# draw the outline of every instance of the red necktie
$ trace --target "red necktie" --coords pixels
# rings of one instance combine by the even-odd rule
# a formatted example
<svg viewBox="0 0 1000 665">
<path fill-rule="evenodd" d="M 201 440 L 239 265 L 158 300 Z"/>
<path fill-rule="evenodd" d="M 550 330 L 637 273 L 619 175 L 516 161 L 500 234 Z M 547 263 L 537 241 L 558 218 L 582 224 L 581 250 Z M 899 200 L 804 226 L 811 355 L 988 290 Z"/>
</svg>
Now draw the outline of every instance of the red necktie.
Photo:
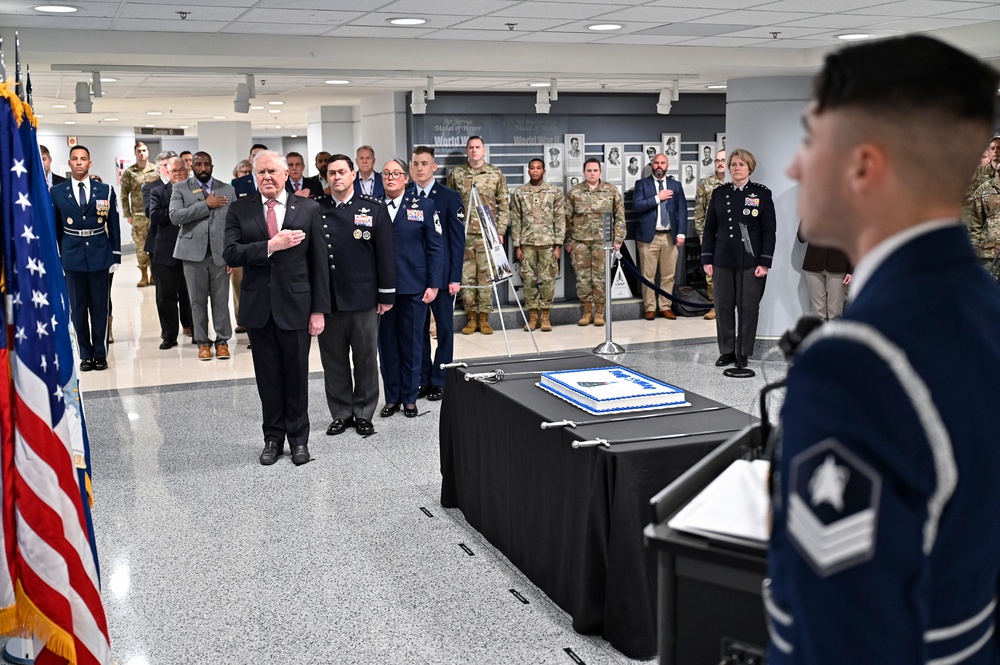
<svg viewBox="0 0 1000 665">
<path fill-rule="evenodd" d="M 278 232 L 278 227 L 276 214 L 274 209 L 277 204 L 277 200 L 269 200 L 265 202 L 268 209 L 266 215 L 266 221 L 269 238 L 273 238 Z"/>
</svg>

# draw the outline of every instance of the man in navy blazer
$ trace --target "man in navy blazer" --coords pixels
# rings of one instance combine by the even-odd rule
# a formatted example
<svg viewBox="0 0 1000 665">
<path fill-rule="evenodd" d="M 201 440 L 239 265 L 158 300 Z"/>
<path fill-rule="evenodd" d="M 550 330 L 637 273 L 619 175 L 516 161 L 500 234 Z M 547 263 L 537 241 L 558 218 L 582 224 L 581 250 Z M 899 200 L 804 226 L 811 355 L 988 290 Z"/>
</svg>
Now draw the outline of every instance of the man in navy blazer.
<svg viewBox="0 0 1000 665">
<path fill-rule="evenodd" d="M 69 162 L 71 176 L 67 181 L 53 186 L 50 191 L 63 267 L 65 274 L 72 318 L 80 347 L 81 371 L 104 370 L 108 369 L 106 345 L 109 309 L 110 286 L 109 273 L 115 271 L 121 264 L 119 216 L 115 192 L 110 186 L 90 178 L 91 157 L 88 148 L 77 145 L 70 150 Z"/>
<path fill-rule="evenodd" d="M 389 160 L 383 168 L 383 180 L 385 184 L 387 210 L 392 221 L 394 246 L 396 258 L 396 295 L 394 308 L 383 315 L 379 328 L 378 342 L 386 404 L 379 415 L 389 417 L 403 406 L 406 417 L 419 415 L 416 406 L 421 368 L 424 325 L 428 317 L 428 304 L 439 297 L 439 285 L 443 279 L 444 249 L 442 224 L 432 201 L 407 189 L 408 167 L 404 160 Z"/>
<path fill-rule="evenodd" d="M 454 311 L 455 297 L 460 291 L 465 245 L 465 213 L 460 194 L 436 182 L 434 176 L 438 167 L 436 163 L 434 149 L 427 146 L 417 146 L 413 151 L 410 167 L 410 174 L 413 184 L 412 189 L 416 194 L 427 198 L 434 204 L 438 218 L 443 228 L 443 267 L 441 281 L 434 285 L 439 289 L 438 295 L 430 304 L 430 311 L 435 318 L 437 329 L 437 346 L 432 362 L 429 315 L 424 322 L 419 396 L 434 401 L 441 400 L 444 395 L 445 373 L 439 365 L 453 362 L 454 342 Z"/>
<path fill-rule="evenodd" d="M 354 194 L 361 194 L 381 198 L 385 196 L 384 184 L 380 173 L 375 171 L 375 151 L 370 145 L 363 145 L 356 150 L 357 171 L 354 182 Z"/>
<path fill-rule="evenodd" d="M 259 458 L 262 465 L 272 465 L 282 453 L 286 437 L 291 448 L 293 464 L 300 465 L 309 461 L 308 360 L 311 338 L 324 330 L 324 315 L 330 313 L 329 275 L 319 205 L 310 200 L 288 194 L 284 187 L 288 169 L 286 160 L 277 152 L 263 151 L 254 162 L 254 175 L 258 181 L 258 195 L 234 202 L 226 213 L 223 255 L 228 265 L 244 267 L 244 275 L 239 323 L 248 329 L 257 384 L 262 407 L 265 446 Z"/>
<path fill-rule="evenodd" d="M 290 193 L 313 199 L 323 195 L 323 188 L 318 178 L 304 176 L 305 162 L 302 154 L 292 151 L 285 156 L 288 164 L 289 173 L 285 185 L 286 190 Z"/>
<path fill-rule="evenodd" d="M 669 294 L 673 293 L 678 252 L 676 248 L 684 245 L 687 228 L 687 205 L 681 184 L 675 180 L 665 178 L 669 163 L 667 156 L 661 153 L 654 156 L 651 165 L 651 174 L 636 183 L 633 198 L 633 205 L 639 216 L 636 232 L 636 237 L 642 273 L 646 280 L 655 283 L 657 268 L 660 273 L 659 289 Z M 652 289 L 643 285 L 643 295 L 646 320 L 653 320 L 658 309 L 666 319 L 676 319 L 667 299 L 662 300 Z"/>
<path fill-rule="evenodd" d="M 147 247 L 155 277 L 156 304 L 161 328 L 161 350 L 166 350 L 176 346 L 180 326 L 186 329 L 192 328 L 192 312 L 181 260 L 173 256 L 180 228 L 170 222 L 169 211 L 173 185 L 187 180 L 187 164 L 180 156 L 167 159 L 167 170 L 170 182 L 157 184 L 149 191 L 149 206 L 147 215 L 150 221 L 150 236 L 153 245 Z"/>
</svg>

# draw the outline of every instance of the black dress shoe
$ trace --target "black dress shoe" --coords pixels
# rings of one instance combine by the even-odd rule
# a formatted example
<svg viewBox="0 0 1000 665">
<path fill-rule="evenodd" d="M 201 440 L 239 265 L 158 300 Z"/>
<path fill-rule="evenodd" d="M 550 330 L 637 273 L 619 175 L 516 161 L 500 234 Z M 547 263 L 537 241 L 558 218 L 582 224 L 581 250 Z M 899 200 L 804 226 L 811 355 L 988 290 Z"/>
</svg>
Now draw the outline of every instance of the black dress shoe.
<svg viewBox="0 0 1000 665">
<path fill-rule="evenodd" d="M 302 444 L 298 445 L 291 445 L 292 461 L 295 465 L 301 465 L 310 461 L 310 455 L 306 444 Z"/>
<path fill-rule="evenodd" d="M 432 386 L 429 391 L 427 398 L 430 401 L 439 401 L 443 399 L 444 395 L 444 388 L 439 386 Z"/>
<path fill-rule="evenodd" d="M 98 371 L 103 371 L 108 369 L 108 361 L 104 358 L 98 358 L 93 361 L 93 368 Z"/>
<path fill-rule="evenodd" d="M 340 418 L 333 420 L 326 430 L 326 435 L 339 435 L 355 424 L 353 417 L 345 419 L 340 419 Z"/>
<path fill-rule="evenodd" d="M 400 410 L 401 404 L 397 403 L 392 405 L 387 405 L 382 408 L 379 414 L 381 418 L 386 418 L 390 417 Z"/>
<path fill-rule="evenodd" d="M 747 356 L 739 355 L 736 359 L 736 368 L 745 368 L 748 364 L 748 360 Z"/>
<path fill-rule="evenodd" d="M 266 440 L 264 447 L 259 459 L 262 465 L 273 465 L 283 453 L 284 444 L 271 440 Z"/>
<path fill-rule="evenodd" d="M 722 353 L 714 364 L 719 367 L 728 365 L 733 363 L 736 359 L 735 353 Z"/>
<path fill-rule="evenodd" d="M 434 387 L 430 386 L 418 386 L 417 399 L 420 399 L 428 397 Z"/>
<path fill-rule="evenodd" d="M 80 371 L 85 372 L 92 371 L 95 367 L 93 359 L 82 359 L 80 365 Z"/>
<path fill-rule="evenodd" d="M 355 428 L 358 434 L 364 436 L 374 434 L 375 430 L 371 421 L 364 418 L 356 418 Z"/>
<path fill-rule="evenodd" d="M 409 418 L 413 418 L 417 416 L 419 412 L 415 404 L 413 407 L 408 407 L 404 406 L 404 415 Z"/>
<path fill-rule="evenodd" d="M 171 340 L 166 339 L 161 342 L 159 349 L 163 350 L 167 350 L 178 345 L 176 339 Z"/>
</svg>

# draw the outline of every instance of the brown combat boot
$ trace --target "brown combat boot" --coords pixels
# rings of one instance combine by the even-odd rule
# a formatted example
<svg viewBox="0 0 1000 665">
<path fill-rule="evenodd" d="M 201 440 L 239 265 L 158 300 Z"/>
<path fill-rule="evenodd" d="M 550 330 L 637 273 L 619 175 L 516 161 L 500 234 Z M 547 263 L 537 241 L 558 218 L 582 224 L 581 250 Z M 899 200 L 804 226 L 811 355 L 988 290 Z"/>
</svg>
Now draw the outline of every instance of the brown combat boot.
<svg viewBox="0 0 1000 665">
<path fill-rule="evenodd" d="M 592 302 L 583 302 L 582 305 L 583 310 L 582 315 L 578 322 L 578 326 L 586 326 L 592 323 Z"/>
<path fill-rule="evenodd" d="M 485 313 L 481 312 L 479 315 L 479 329 L 480 333 L 486 335 L 490 335 L 494 332 L 492 328 L 489 323 L 489 313 Z"/>
<path fill-rule="evenodd" d="M 605 302 L 595 302 L 594 307 L 594 326 L 605 326 L 605 320 L 604 316 L 605 312 Z"/>
<path fill-rule="evenodd" d="M 552 326 L 550 322 L 550 309 L 542 309 L 541 312 L 540 329 L 544 332 L 548 332 L 552 331 Z"/>
<path fill-rule="evenodd" d="M 471 335 L 477 331 L 477 312 L 467 312 L 467 323 L 461 330 L 462 335 Z"/>
<path fill-rule="evenodd" d="M 523 328 L 524 331 L 530 331 L 537 330 L 539 325 L 538 310 L 532 309 L 528 311 L 528 322 Z"/>
<path fill-rule="evenodd" d="M 141 278 L 137 284 L 137 287 L 141 287 L 140 288 L 148 286 L 150 282 L 147 272 L 147 267 L 139 267 L 141 274 Z"/>
</svg>

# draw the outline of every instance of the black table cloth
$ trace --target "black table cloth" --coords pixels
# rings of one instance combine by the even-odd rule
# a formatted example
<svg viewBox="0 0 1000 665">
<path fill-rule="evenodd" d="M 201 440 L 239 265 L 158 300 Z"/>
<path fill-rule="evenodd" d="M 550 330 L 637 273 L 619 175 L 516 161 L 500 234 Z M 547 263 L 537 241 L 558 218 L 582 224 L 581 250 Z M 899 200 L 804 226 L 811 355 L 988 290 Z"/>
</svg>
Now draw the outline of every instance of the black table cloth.
<svg viewBox="0 0 1000 665">
<path fill-rule="evenodd" d="M 461 508 L 465 518 L 534 583 L 573 618 L 574 629 L 583 634 L 600 634 L 629 658 L 648 658 L 656 653 L 655 612 L 655 557 L 643 546 L 642 533 L 650 518 L 649 499 L 736 431 L 755 420 L 747 414 L 731 409 L 574 428 L 539 429 L 542 421 L 598 419 L 535 386 L 540 376 L 509 376 L 496 385 L 464 380 L 464 375 L 500 368 L 507 372 L 551 371 L 617 365 L 595 355 L 559 359 L 542 356 L 537 361 L 506 365 L 501 357 L 495 364 L 449 371 L 441 414 L 440 433 L 442 480 L 441 506 Z M 612 440 L 727 429 L 733 432 L 574 450 L 571 442 L 599 437 Z M 689 407 L 667 410 L 675 414 L 721 404 L 688 392 Z"/>
</svg>

